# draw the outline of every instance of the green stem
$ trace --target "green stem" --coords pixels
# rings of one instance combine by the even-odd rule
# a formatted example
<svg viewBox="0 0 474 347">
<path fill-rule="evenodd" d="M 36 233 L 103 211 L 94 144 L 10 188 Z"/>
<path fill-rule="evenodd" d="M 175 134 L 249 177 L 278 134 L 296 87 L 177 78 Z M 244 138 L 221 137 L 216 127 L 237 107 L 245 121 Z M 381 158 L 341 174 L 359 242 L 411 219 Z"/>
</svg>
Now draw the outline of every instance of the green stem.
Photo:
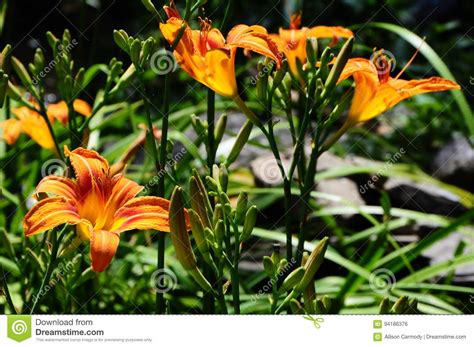
<svg viewBox="0 0 474 347">
<path fill-rule="evenodd" d="M 56 152 L 60 159 L 64 161 L 64 157 L 63 153 L 60 148 L 56 137 L 50 121 L 48 117 L 46 108 L 45 107 L 43 102 L 40 102 L 40 106 L 41 110 L 40 113 L 47 125 L 49 131 L 54 143 Z"/>
<path fill-rule="evenodd" d="M 169 123 L 169 78 L 167 73 L 164 78 L 163 105 L 163 110 L 161 132 L 160 149 L 159 162 L 158 166 L 160 170 L 166 170 L 167 152 L 168 133 Z M 165 263 L 165 234 L 160 232 L 158 235 L 158 243 L 157 248 L 158 252 L 157 267 L 157 271 L 164 269 Z M 165 305 L 163 293 L 157 292 L 156 297 L 156 310 L 158 314 L 165 312 Z M 158 186 L 158 196 L 164 197 L 165 193 L 165 175 L 159 175 Z"/>
<path fill-rule="evenodd" d="M 332 147 L 332 146 L 340 137 L 346 133 L 348 129 L 355 125 L 354 124 L 354 123 L 348 120 L 347 120 L 340 129 L 326 140 L 323 145 L 322 148 L 321 152 L 327 151 L 328 149 Z"/>
<path fill-rule="evenodd" d="M 81 138 L 78 138 L 77 127 L 76 116 L 75 111 L 73 106 L 73 102 L 69 102 L 67 103 L 68 113 L 69 130 L 70 134 L 70 142 L 72 149 L 76 148 L 81 141 Z"/>
<path fill-rule="evenodd" d="M 215 92 L 208 88 L 207 105 L 207 120 L 208 126 L 207 133 L 207 165 L 209 170 L 209 174 L 212 178 L 212 172 L 216 154 L 214 131 L 215 125 Z M 215 309 L 214 296 L 206 292 L 203 298 L 204 309 L 208 313 L 213 313 Z M 211 281 L 214 281 L 217 274 L 213 274 L 212 270 L 206 262 L 204 265 L 204 272 L 206 277 L 211 279 Z M 220 302 L 221 307 L 223 302 Z"/>
<path fill-rule="evenodd" d="M 232 223 L 234 231 L 234 260 L 232 270 L 232 288 L 233 296 L 234 314 L 240 314 L 240 286 L 239 271 L 240 249 L 240 245 L 239 241 L 240 237 L 238 227 L 235 223 Z"/>
<path fill-rule="evenodd" d="M 66 224 L 60 233 L 59 239 L 58 237 L 56 228 L 51 230 L 52 248 L 50 260 L 45 274 L 44 276 L 35 300 L 33 301 L 33 305 L 30 311 L 30 315 L 34 314 L 35 310 L 43 295 L 42 294 L 46 285 L 50 280 L 53 271 L 56 264 L 57 257 L 60 241 L 67 227 Z"/>
<path fill-rule="evenodd" d="M 292 257 L 292 240 L 290 212 L 291 206 L 291 181 L 289 180 L 282 162 L 273 131 L 272 119 L 269 120 L 268 131 L 258 117 L 253 113 L 239 96 L 237 96 L 233 99 L 242 111 L 254 125 L 258 126 L 267 139 L 271 150 L 277 163 L 280 172 L 283 179 L 284 194 L 285 214 L 286 247 L 287 251 L 287 260 L 290 261 Z"/>
<path fill-rule="evenodd" d="M 212 178 L 212 168 L 215 162 L 216 151 L 215 144 L 215 112 L 215 93 L 212 89 L 208 89 L 207 108 L 207 112 L 208 134 L 207 138 L 208 142 L 208 152 L 207 161 L 208 167 L 210 171 L 210 175 Z"/>
<path fill-rule="evenodd" d="M 5 295 L 7 303 L 10 309 L 11 313 L 16 314 L 17 314 L 17 311 L 16 310 L 13 302 L 11 296 L 8 286 L 5 270 L 4 269 L 2 265 L 2 285 L 3 291 Z"/>
</svg>

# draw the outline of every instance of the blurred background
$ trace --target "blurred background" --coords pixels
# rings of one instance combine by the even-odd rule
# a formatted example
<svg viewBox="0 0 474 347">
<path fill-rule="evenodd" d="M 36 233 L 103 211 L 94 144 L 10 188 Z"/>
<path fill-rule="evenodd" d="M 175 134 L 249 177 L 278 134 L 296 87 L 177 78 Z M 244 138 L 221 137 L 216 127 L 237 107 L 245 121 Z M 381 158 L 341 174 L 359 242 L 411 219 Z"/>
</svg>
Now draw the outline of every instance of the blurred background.
<svg viewBox="0 0 474 347">
<path fill-rule="evenodd" d="M 339 25 L 352 29 L 356 35 L 355 56 L 370 57 L 374 47 L 385 49 L 395 57 L 396 75 L 417 50 L 398 34 L 374 27 L 377 22 L 391 23 L 423 37 L 446 65 L 445 69 L 460 85 L 467 101 L 464 105 L 449 92 L 425 94 L 402 103 L 375 120 L 354 129 L 335 146 L 331 157 L 319 162 L 331 169 L 339 164 L 369 167 L 363 174 L 343 173 L 337 179 L 327 180 L 317 188 L 325 193 L 334 194 L 360 205 L 380 205 L 380 191 L 388 191 L 393 207 L 407 210 L 406 223 L 400 232 L 402 244 L 423 239 L 441 225 L 433 222 L 451 223 L 451 219 L 463 215 L 473 206 L 472 195 L 463 192 L 474 192 L 474 152 L 467 119 L 473 122 L 471 110 L 474 92 L 474 74 L 471 69 L 474 58 L 474 2 L 470 0 L 394 0 L 390 1 L 360 0 L 308 1 L 298 0 L 235 0 L 225 31 L 237 24 L 261 24 L 274 33 L 281 27 L 288 27 L 290 14 L 302 9 L 302 26 Z M 77 67 L 108 63 L 113 56 L 129 65 L 129 59 L 113 41 L 113 29 L 123 29 L 135 37 L 155 37 L 163 44 L 158 28 L 160 19 L 147 12 L 140 1 L 112 0 L 0 0 L 0 48 L 9 42 L 13 47 L 13 54 L 26 64 L 32 61 L 36 48 L 42 47 L 48 60 L 52 58 L 45 34 L 49 30 L 59 37 L 67 27 L 78 42 L 72 52 Z M 134 247 L 135 252 L 124 253 L 128 246 L 124 245 L 118 261 L 114 263 L 114 278 L 103 277 L 98 280 L 89 275 L 86 280 L 103 289 L 103 296 L 89 299 L 82 309 L 86 312 L 150 312 L 154 298 L 148 289 L 149 273 L 153 272 L 156 255 L 150 247 Z M 191 139 L 189 114 L 205 112 L 207 91 L 188 76 L 179 69 L 171 75 L 171 118 L 181 119 L 172 125 L 173 140 L 179 143 L 183 133 Z M 234 191 L 238 193 L 242 186 L 272 186 L 258 172 L 269 155 L 256 140 L 248 146 L 233 169 Z M 133 138 L 134 125 L 126 116 L 115 117 L 100 130 L 104 145 L 102 153 L 111 161 L 118 158 Z M 472 251 L 473 235 L 471 227 L 469 237 L 458 232 L 444 235 L 445 239 L 438 248 L 432 248 L 415 262 L 418 268 L 452 258 L 454 253 Z M 440 75 L 443 65 L 434 66 L 420 53 L 403 76 L 407 79 Z M 282 216 L 283 204 L 275 198 L 263 197 L 254 201 L 262 210 L 258 225 L 263 228 L 271 226 L 264 216 Z M 348 217 L 339 215 L 334 229 L 345 228 L 346 235 L 371 227 L 356 211 Z M 371 164 L 391 162 L 395 155 L 397 167 L 385 166 L 384 178 L 376 189 L 360 192 L 360 186 L 372 177 Z M 176 293 L 181 301 L 172 305 L 197 306 L 200 302 L 192 290 L 181 288 L 193 288 L 192 282 L 183 275 L 178 281 L 182 285 Z M 224 16 L 227 1 L 209 0 L 200 16 L 210 18 L 217 27 Z M 247 60 L 240 51 L 238 67 L 239 83 L 249 84 L 250 77 L 256 75 L 255 60 Z M 147 86 L 156 105 L 160 105 L 163 79 L 150 71 L 147 75 Z M 10 165 L 8 177 L 16 177 L 11 183 L 14 190 L 20 190 L 18 182 L 24 182 L 34 169 Z M 474 282 L 474 266 L 449 275 L 449 280 L 471 287 Z M 134 106 L 141 98 L 132 86 L 118 102 L 125 100 L 130 103 L 130 110 L 137 113 L 137 119 L 144 120 L 142 107 Z M 473 298 L 464 291 L 461 304 L 450 297 L 448 301 L 459 308 L 445 309 L 451 313 L 472 312 Z M 249 288 L 258 288 L 260 268 L 246 258 L 242 266 L 249 274 Z M 91 97 L 104 85 L 104 75 L 99 75 L 80 98 L 92 103 Z M 335 264 L 322 270 L 322 276 L 348 276 L 346 271 Z M 51 102 L 57 95 L 55 73 L 45 77 Z M 237 116 L 229 118 L 228 132 L 235 134 L 245 119 Z M 252 256 L 259 261 L 272 250 L 269 240 Z M 191 158 L 183 161 L 180 173 L 187 180 L 186 172 L 194 163 Z M 21 211 L 12 219 L 20 241 L 20 225 L 22 216 Z M 330 211 L 327 218 L 314 218 L 322 230 L 332 216 Z M 87 297 L 87 287 L 78 285 L 77 297 Z M 145 244 L 140 235 L 132 235 L 130 244 Z M 176 0 L 177 6 L 182 9 L 185 0 Z M 165 1 L 153 1 L 158 10 Z M 346 248 L 348 258 L 353 256 L 352 248 Z M 225 107 L 218 103 L 217 112 L 225 111 Z M 30 177 L 29 184 L 37 182 L 36 177 Z M 57 298 L 49 298 L 51 307 Z M 286 143 L 283 134 L 279 143 Z M 251 101 L 251 92 L 245 97 Z M 152 236 L 145 240 L 151 244 Z M 425 311 L 438 313 L 446 311 Z"/>
</svg>

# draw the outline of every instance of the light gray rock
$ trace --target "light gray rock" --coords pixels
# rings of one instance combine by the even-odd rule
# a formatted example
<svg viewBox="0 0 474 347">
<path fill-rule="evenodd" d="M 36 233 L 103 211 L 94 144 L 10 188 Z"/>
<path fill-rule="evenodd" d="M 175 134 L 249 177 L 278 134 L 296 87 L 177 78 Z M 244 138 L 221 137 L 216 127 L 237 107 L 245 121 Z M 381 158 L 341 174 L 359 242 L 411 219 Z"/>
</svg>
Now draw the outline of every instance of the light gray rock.
<svg viewBox="0 0 474 347">
<path fill-rule="evenodd" d="M 444 147 L 435 155 L 432 166 L 433 176 L 447 182 L 452 183 L 474 192 L 474 181 L 472 177 L 474 174 L 474 149 L 466 138 L 458 136 Z"/>
<path fill-rule="evenodd" d="M 464 254 L 468 254 L 474 252 L 474 236 L 468 236 L 459 232 L 454 232 L 423 252 L 422 255 L 430 259 L 430 264 L 432 265 L 450 260 L 452 259 L 459 244 L 462 240 L 468 244 L 464 250 Z M 455 282 L 474 282 L 474 265 L 473 263 L 460 266 L 455 270 Z M 444 276 L 448 274 L 443 274 Z"/>
<path fill-rule="evenodd" d="M 406 209 L 410 209 L 428 213 L 440 214 L 449 216 L 459 214 L 468 210 L 462 205 L 458 196 L 446 190 L 436 186 L 424 183 L 420 183 L 404 178 L 390 178 L 384 183 L 384 188 L 388 193 L 392 201 L 394 206 L 398 206 Z"/>
</svg>

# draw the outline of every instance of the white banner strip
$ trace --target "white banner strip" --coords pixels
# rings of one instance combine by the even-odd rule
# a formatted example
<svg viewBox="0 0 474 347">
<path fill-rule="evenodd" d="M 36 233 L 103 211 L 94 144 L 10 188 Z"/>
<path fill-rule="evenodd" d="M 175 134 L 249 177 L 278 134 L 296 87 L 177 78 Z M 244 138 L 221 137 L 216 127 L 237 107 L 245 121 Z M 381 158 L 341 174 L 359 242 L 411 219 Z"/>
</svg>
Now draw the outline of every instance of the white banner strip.
<svg viewBox="0 0 474 347">
<path fill-rule="evenodd" d="M 249 316 L 188 315 L 172 316 L 118 315 L 39 315 L 37 316 L 0 316 L 0 346 L 42 346 L 47 347 L 62 346 L 120 346 L 126 344 L 133 347 L 150 346 L 213 346 L 226 347 L 259 346 L 286 347 L 304 344 L 315 346 L 325 343 L 341 346 L 383 346 L 387 345 L 400 346 L 474 346 L 473 316 L 467 315 L 438 316 L 388 315 L 362 315 L 358 316 L 328 315 L 298 316 L 294 315 L 270 316 L 261 315 Z"/>
</svg>

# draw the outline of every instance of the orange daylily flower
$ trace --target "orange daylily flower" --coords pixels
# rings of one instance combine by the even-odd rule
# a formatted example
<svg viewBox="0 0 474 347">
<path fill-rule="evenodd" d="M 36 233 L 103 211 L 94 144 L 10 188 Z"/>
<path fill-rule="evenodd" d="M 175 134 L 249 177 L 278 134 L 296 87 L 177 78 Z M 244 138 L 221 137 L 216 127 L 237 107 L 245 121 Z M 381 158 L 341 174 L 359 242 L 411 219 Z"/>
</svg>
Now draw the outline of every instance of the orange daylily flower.
<svg viewBox="0 0 474 347">
<path fill-rule="evenodd" d="M 95 151 L 80 148 L 70 151 L 65 147 L 65 155 L 69 158 L 75 173 L 75 179 L 56 176 L 48 176 L 41 180 L 36 188 L 35 195 L 48 193 L 53 194 L 40 201 L 28 212 L 23 221 L 24 231 L 27 237 L 41 233 L 60 225 L 67 224 L 76 225 L 76 231 L 79 237 L 90 242 L 90 252 L 92 269 L 97 272 L 102 272 L 107 268 L 115 254 L 119 243 L 120 234 L 125 231 L 137 229 L 143 230 L 152 229 L 166 232 L 170 232 L 169 219 L 169 201 L 163 198 L 147 196 L 135 197 L 144 187 L 126 178 L 121 174 L 111 175 L 108 162 Z"/>
<path fill-rule="evenodd" d="M 0 128 L 3 128 L 3 138 L 7 144 L 11 145 L 15 144 L 21 133 L 24 132 L 42 147 L 46 149 L 54 151 L 55 147 L 54 141 L 49 130 L 46 122 L 40 114 L 24 106 L 10 110 L 15 117 L 2 122 L 0 122 Z M 57 120 L 64 124 L 67 124 L 68 118 L 68 111 L 66 102 L 62 101 L 58 103 L 48 105 L 47 110 L 48 118 L 52 123 Z M 91 108 L 86 101 L 76 99 L 73 105 L 75 111 L 87 117 L 91 115 Z M 36 107 L 38 107 L 37 103 L 31 102 Z"/>
<path fill-rule="evenodd" d="M 265 28 L 257 25 L 249 26 L 241 24 L 234 27 L 228 34 L 226 40 L 218 29 L 211 27 L 211 23 L 207 20 L 201 20 L 201 30 L 192 30 L 180 16 L 176 9 L 165 6 L 164 8 L 168 16 L 167 23 L 160 23 L 160 29 L 165 39 L 171 44 L 175 41 L 182 26 L 186 26 L 183 34 L 173 54 L 181 67 L 193 78 L 223 96 L 234 97 L 238 95 L 235 73 L 235 58 L 237 48 L 243 48 L 266 56 L 272 59 L 280 66 L 281 60 L 276 44 L 271 40 Z"/>
<path fill-rule="evenodd" d="M 53 104 L 48 105 L 47 112 L 49 119 L 53 118 L 58 120 L 65 126 L 68 122 L 68 110 L 67 105 L 65 101 L 60 101 L 59 103 Z M 73 107 L 76 113 L 78 113 L 86 117 L 90 116 L 92 112 L 91 106 L 84 100 L 76 99 L 73 103 Z"/>
<path fill-rule="evenodd" d="M 424 93 L 454 89 L 460 89 L 460 86 L 455 82 L 439 77 L 431 77 L 426 79 L 416 80 L 404 80 L 399 78 L 408 65 L 394 78 L 390 77 L 391 63 L 385 57 L 378 55 L 376 64 L 365 58 L 357 58 L 349 59 L 339 79 L 339 82 L 350 77 L 354 77 L 355 85 L 354 95 L 348 116 L 348 126 L 367 121 L 379 115 L 402 101 L 415 95 Z"/>
<path fill-rule="evenodd" d="M 301 12 L 291 15 L 290 25 L 289 29 L 280 28 L 279 34 L 270 34 L 271 38 L 275 41 L 280 51 L 284 53 L 287 59 L 290 70 L 294 76 L 298 76 L 297 60 L 303 65 L 307 62 L 306 49 L 306 40 L 309 38 L 332 38 L 335 44 L 339 38 L 349 38 L 354 36 L 353 32 L 346 28 L 339 26 L 316 26 L 311 28 L 303 27 L 301 29 Z"/>
</svg>

